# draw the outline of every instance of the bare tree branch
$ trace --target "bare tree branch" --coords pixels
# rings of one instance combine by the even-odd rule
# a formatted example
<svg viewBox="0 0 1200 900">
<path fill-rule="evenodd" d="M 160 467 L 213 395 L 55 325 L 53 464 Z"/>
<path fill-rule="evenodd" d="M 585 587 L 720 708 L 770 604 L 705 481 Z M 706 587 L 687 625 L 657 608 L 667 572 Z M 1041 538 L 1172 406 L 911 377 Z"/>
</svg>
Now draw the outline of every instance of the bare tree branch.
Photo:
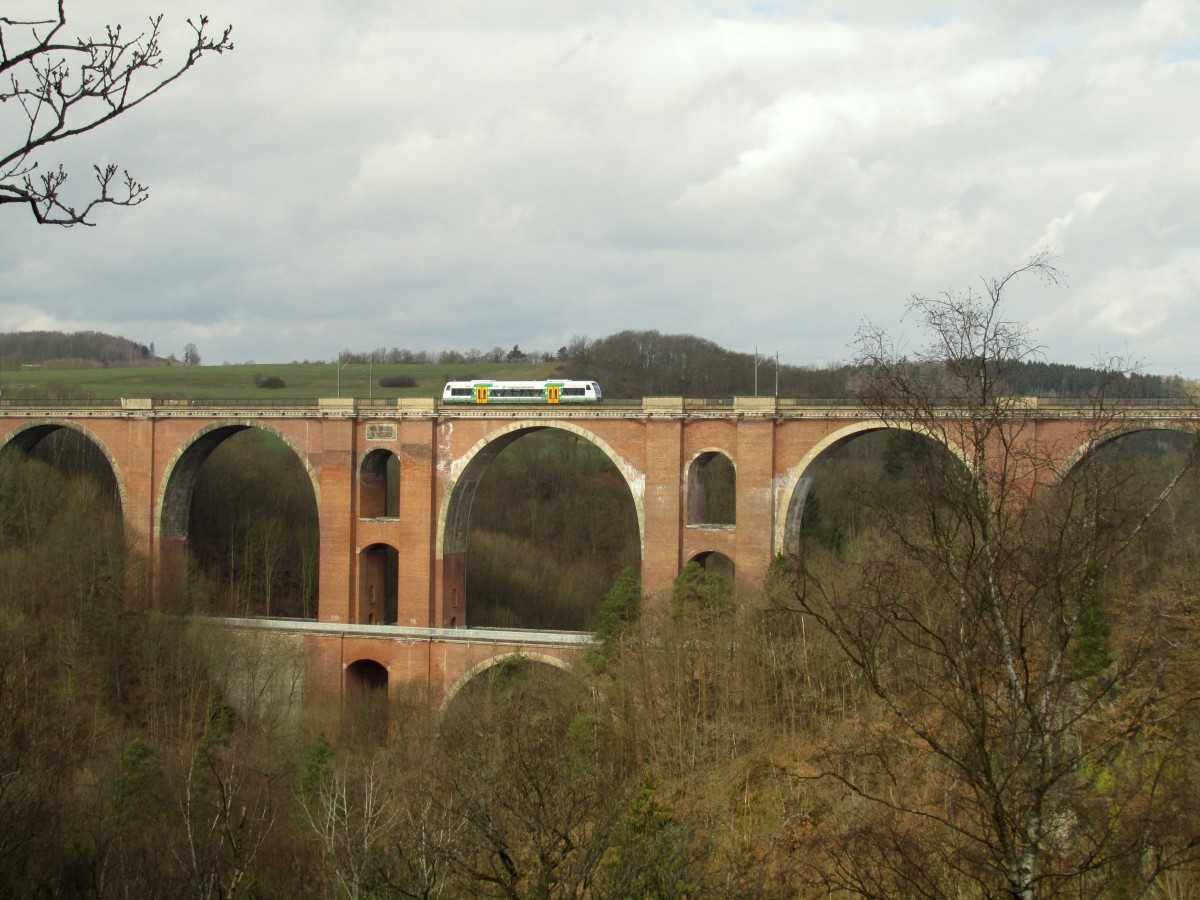
<svg viewBox="0 0 1200 900">
<path fill-rule="evenodd" d="M 77 202 L 66 197 L 63 190 L 69 174 L 62 166 L 43 168 L 35 156 L 40 149 L 91 131 L 132 110 L 184 75 L 205 55 L 233 50 L 232 25 L 213 33 L 207 15 L 186 21 L 193 35 L 185 55 L 168 68 L 160 42 L 163 15 L 149 18 L 147 30 L 130 36 L 121 25 L 107 25 L 103 37 L 60 40 L 66 24 L 65 0 L 57 0 L 55 16 L 41 20 L 23 21 L 0 17 L 0 101 L 6 114 L 16 119 L 11 131 L 19 135 L 12 147 L 0 147 L 0 204 L 27 204 L 39 224 L 95 225 L 88 217 L 99 206 L 135 206 L 147 200 L 149 188 L 115 165 L 94 166 L 96 185 L 90 198 Z"/>
</svg>

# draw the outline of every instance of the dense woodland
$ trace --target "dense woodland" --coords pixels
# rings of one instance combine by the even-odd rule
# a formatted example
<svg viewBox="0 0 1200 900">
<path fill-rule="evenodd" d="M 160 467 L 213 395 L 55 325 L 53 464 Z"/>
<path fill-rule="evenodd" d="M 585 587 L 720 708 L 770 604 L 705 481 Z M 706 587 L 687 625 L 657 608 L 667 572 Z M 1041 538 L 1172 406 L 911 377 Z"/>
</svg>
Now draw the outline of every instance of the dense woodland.
<svg viewBox="0 0 1200 900">
<path fill-rule="evenodd" d="M 58 431 L 26 453 L 0 453 L 0 861 L 0 896 L 748 897 L 1193 896 L 1200 888 L 1200 672 L 1195 597 L 1200 588 L 1200 479 L 1193 433 L 1155 430 L 1110 440 L 1101 414 L 1096 451 L 1031 497 L 1014 473 L 1043 465 L 1013 442 L 967 442 L 938 428 L 973 428 L 975 436 L 998 435 L 1019 415 L 1004 354 L 995 367 L 891 359 L 868 342 L 860 368 L 873 374 L 859 396 L 896 424 L 836 447 L 813 480 L 805 505 L 800 548 L 752 586 L 721 570 L 685 567 L 669 596 L 643 597 L 636 578 L 638 537 L 627 489 L 602 455 L 574 436 L 546 430 L 518 439 L 493 462 L 478 489 L 469 529 L 468 614 L 496 624 L 595 628 L 598 643 L 572 674 L 519 658 L 474 681 L 440 714 L 418 688 L 353 693 L 340 718 L 281 704 L 283 666 L 191 618 L 148 611 L 143 562 L 127 549 L 112 480 L 98 454 Z M 191 521 L 188 596 L 193 612 L 311 616 L 315 509 L 307 477 L 288 451 L 252 428 L 227 441 L 200 469 Z M 958 425 L 920 417 L 932 386 L 981 398 Z M 711 524 L 733 519 L 732 471 L 714 462 L 706 476 Z M 942 441 L 980 448 L 970 465 L 994 477 L 980 483 Z"/>
</svg>

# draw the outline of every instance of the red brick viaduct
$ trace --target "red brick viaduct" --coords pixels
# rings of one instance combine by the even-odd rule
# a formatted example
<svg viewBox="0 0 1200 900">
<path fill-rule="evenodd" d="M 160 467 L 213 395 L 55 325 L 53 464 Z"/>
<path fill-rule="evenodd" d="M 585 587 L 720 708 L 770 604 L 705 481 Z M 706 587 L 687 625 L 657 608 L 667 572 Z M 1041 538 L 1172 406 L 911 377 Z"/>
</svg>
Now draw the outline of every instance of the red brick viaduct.
<svg viewBox="0 0 1200 900">
<path fill-rule="evenodd" d="M 804 494 L 827 451 L 857 435 L 887 426 L 859 406 L 759 398 L 736 398 L 726 403 L 648 397 L 639 404 L 586 407 L 445 407 L 432 400 L 371 401 L 332 399 L 296 406 L 232 407 L 185 401 L 125 400 L 114 406 L 0 406 L 0 452 L 28 449 L 56 428 L 75 429 L 96 444 L 111 463 L 129 536 L 149 562 L 158 598 L 179 592 L 192 489 L 200 466 L 217 445 L 243 428 L 261 428 L 279 437 L 301 460 L 311 480 L 320 522 L 319 621 L 292 624 L 303 637 L 306 690 L 311 702 L 336 701 L 357 677 L 376 684 L 424 683 L 442 697 L 497 660 L 517 652 L 565 666 L 578 655 L 586 637 L 473 631 L 464 585 L 468 521 L 474 492 L 490 461 L 507 445 L 532 429 L 557 428 L 579 435 L 608 455 L 628 487 L 640 529 L 642 583 L 648 595 L 662 594 L 688 561 L 715 552 L 732 559 L 739 578 L 752 583 L 762 578 L 773 558 L 794 546 Z M 1049 448 L 1066 469 L 1087 447 L 1089 423 L 1085 410 L 1029 401 L 1031 439 Z M 736 521 L 734 525 L 706 525 L 696 473 L 719 453 L 734 466 Z M 1125 410 L 1123 430 L 1174 428 L 1196 419 L 1192 409 L 1139 405 Z M 386 570 L 378 550 L 389 547 L 397 551 L 396 624 L 385 624 L 376 602 Z M 398 496 L 387 497 L 387 468 L 393 454 L 399 463 Z"/>
</svg>

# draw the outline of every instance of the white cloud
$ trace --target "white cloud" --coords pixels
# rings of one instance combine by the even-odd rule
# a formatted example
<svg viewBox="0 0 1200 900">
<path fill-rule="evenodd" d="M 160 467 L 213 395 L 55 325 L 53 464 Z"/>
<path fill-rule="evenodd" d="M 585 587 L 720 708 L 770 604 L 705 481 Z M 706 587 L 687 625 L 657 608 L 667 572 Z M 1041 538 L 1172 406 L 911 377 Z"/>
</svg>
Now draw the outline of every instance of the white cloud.
<svg viewBox="0 0 1200 900">
<path fill-rule="evenodd" d="M 1067 250 L 1066 241 L 1067 233 L 1074 221 L 1089 215 L 1097 208 L 1104 199 L 1105 190 L 1087 191 L 1076 198 L 1071 210 L 1065 214 L 1057 217 L 1048 223 L 1040 238 L 1028 249 L 1031 256 L 1043 249 L 1050 249 L 1057 253 L 1061 253 Z"/>
</svg>

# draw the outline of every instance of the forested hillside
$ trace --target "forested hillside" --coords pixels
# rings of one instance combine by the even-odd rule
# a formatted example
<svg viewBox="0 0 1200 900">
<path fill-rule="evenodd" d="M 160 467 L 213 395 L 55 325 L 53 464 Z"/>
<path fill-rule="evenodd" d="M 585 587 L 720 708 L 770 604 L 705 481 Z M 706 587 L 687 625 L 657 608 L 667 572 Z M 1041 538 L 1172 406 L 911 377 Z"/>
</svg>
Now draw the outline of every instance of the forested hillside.
<svg viewBox="0 0 1200 900">
<path fill-rule="evenodd" d="M 607 397 L 677 396 L 714 398 L 750 395 L 824 399 L 855 397 L 868 373 L 860 366 L 841 364 L 821 368 L 781 365 L 777 373 L 774 358 L 764 356 L 757 359 L 757 375 L 754 355 L 727 350 L 710 341 L 689 335 L 663 335 L 656 331 L 626 331 L 601 339 L 576 338 L 565 348 L 565 372 L 572 378 L 591 378 L 601 383 Z M 1079 398 L 1092 396 L 1102 388 L 1107 395 L 1131 399 L 1182 396 L 1184 386 L 1179 378 L 1111 371 L 1033 360 L 1021 360 L 1005 371 L 1002 388 L 1018 396 Z"/>
<path fill-rule="evenodd" d="M 151 347 L 120 337 L 93 331 L 83 331 L 71 333 L 48 331 L 28 331 L 11 333 L 0 333 L 0 359 L 6 368 L 17 368 L 22 365 L 43 364 L 51 362 L 64 366 L 109 365 L 137 365 L 153 361 L 154 354 Z"/>
</svg>

